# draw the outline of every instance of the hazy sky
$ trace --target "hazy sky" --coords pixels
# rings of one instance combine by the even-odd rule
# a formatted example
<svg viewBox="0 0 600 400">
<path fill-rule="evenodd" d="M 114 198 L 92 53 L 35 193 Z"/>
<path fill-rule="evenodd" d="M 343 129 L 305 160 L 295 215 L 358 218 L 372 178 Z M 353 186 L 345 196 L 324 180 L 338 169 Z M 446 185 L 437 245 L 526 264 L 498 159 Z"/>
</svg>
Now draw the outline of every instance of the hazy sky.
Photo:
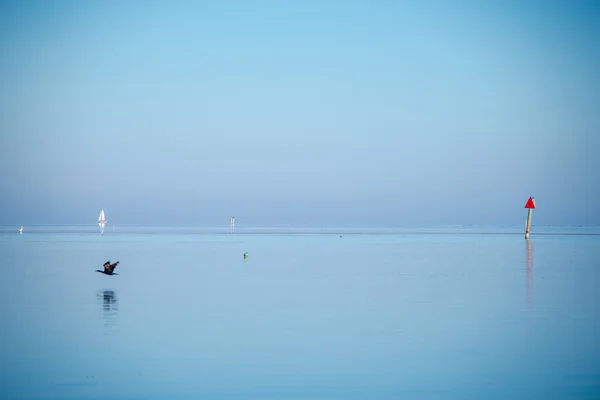
<svg viewBox="0 0 600 400">
<path fill-rule="evenodd" d="M 102 207 L 110 224 L 144 224 L 227 225 L 234 214 L 239 225 L 297 224 L 318 225 L 524 224 L 524 204 L 531 194 L 537 201 L 534 224 L 600 224 L 600 2 L 462 1 L 240 1 L 193 1 L 1 1 L 0 6 L 0 224 L 95 224 Z"/>
</svg>

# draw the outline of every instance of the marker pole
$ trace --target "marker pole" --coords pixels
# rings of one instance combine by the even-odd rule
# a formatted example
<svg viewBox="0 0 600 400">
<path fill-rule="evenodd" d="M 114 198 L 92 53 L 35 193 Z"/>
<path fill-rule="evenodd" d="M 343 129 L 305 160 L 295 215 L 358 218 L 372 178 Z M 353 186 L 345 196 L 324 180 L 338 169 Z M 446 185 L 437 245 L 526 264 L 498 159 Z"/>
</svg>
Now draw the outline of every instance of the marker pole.
<svg viewBox="0 0 600 400">
<path fill-rule="evenodd" d="M 529 240 L 531 224 L 531 220 L 533 208 L 529 208 L 527 217 L 526 226 L 525 239 Z"/>
</svg>

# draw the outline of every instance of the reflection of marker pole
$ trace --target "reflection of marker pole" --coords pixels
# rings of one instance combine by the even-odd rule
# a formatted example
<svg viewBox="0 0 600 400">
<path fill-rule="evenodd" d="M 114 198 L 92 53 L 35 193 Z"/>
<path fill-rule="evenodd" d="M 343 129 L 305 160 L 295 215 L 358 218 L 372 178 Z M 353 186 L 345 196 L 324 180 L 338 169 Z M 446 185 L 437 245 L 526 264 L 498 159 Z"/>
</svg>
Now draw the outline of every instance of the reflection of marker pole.
<svg viewBox="0 0 600 400">
<path fill-rule="evenodd" d="M 531 196 L 524 207 L 528 209 L 528 214 L 526 224 L 526 228 L 525 237 L 527 240 L 529 239 L 531 224 L 532 211 L 535 209 L 535 200 Z"/>
<path fill-rule="evenodd" d="M 531 306 L 533 301 L 533 257 L 531 245 L 531 241 L 527 241 L 526 250 L 526 255 L 527 277 L 527 300 L 528 306 Z"/>
</svg>

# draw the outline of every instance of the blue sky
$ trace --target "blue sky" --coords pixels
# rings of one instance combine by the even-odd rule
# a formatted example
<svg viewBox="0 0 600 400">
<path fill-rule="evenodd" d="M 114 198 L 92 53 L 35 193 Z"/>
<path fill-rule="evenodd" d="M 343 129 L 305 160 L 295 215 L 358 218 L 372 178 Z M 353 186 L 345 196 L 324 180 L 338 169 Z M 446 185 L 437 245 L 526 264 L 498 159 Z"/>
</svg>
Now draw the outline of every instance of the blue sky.
<svg viewBox="0 0 600 400">
<path fill-rule="evenodd" d="M 271 1 L 135 2 L 73 2 L 0 1 L 0 224 L 95 224 L 100 209 L 105 208 L 109 224 L 226 225 L 233 214 L 240 225 L 300 224 L 369 226 L 459 224 L 524 224 L 526 199 L 533 194 L 538 205 L 533 223 L 600 225 L 600 162 L 597 155 L 600 148 L 600 7 L 594 2 L 301 1 L 296 3 Z"/>
</svg>

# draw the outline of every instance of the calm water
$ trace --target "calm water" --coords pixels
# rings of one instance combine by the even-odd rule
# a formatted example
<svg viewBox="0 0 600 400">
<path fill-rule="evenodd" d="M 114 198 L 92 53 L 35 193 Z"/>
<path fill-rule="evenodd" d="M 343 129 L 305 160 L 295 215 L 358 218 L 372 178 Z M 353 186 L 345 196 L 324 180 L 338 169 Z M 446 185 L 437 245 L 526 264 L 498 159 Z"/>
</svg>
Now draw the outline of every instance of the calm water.
<svg viewBox="0 0 600 400">
<path fill-rule="evenodd" d="M 20 236 L 12 227 L 0 235 L 0 251 L 3 275 L 0 279 L 0 398 L 194 399 L 198 398 L 311 399 L 562 399 L 600 398 L 600 237 L 585 229 L 549 230 L 527 241 L 513 229 L 477 230 L 473 228 L 442 230 L 244 230 L 231 234 L 219 230 L 165 229 L 108 229 L 103 237 L 92 229 L 72 227 L 28 229 Z M 114 277 L 93 272 L 107 260 L 120 261 Z"/>
</svg>

